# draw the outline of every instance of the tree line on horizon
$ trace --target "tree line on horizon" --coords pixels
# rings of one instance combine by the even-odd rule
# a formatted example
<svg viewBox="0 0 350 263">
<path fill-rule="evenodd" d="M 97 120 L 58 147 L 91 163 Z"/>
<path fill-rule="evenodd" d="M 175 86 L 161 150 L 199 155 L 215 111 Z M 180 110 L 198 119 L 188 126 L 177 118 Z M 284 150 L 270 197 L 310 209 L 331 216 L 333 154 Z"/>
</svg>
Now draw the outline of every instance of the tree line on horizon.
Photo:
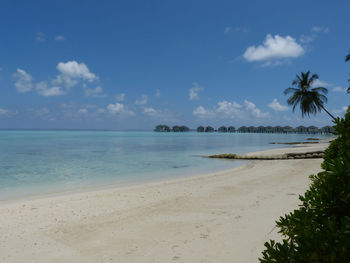
<svg viewBox="0 0 350 263">
<path fill-rule="evenodd" d="M 299 126 L 294 128 L 290 126 L 257 126 L 259 127 L 251 126 L 242 126 L 237 129 L 233 126 L 222 126 L 216 129 L 211 126 L 200 126 L 195 130 L 198 132 L 209 132 L 232 133 L 303 133 L 314 134 L 318 133 L 325 134 L 331 134 L 335 129 L 331 126 L 325 126 L 321 128 L 314 126 L 309 126 L 307 127 L 303 126 Z M 184 125 L 180 126 L 176 125 L 172 127 L 165 125 L 157 125 L 154 130 L 156 132 L 187 132 L 192 130 Z"/>
</svg>

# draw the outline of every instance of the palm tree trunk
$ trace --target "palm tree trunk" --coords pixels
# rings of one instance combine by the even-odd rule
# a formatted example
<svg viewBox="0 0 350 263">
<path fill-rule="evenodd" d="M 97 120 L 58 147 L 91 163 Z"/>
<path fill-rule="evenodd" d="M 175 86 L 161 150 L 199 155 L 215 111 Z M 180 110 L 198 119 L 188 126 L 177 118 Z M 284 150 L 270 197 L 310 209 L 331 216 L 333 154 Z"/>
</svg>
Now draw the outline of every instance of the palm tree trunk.
<svg viewBox="0 0 350 263">
<path fill-rule="evenodd" d="M 336 119 L 322 104 L 321 107 L 333 120 L 337 120 Z"/>
</svg>

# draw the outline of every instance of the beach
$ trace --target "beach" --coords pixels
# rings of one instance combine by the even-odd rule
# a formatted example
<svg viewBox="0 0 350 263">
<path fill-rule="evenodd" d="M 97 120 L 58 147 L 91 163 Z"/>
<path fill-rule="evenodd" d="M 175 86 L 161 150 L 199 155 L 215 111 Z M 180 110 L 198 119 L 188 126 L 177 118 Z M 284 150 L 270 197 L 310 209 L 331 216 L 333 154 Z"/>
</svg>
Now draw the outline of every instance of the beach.
<svg viewBox="0 0 350 263">
<path fill-rule="evenodd" d="M 75 193 L 65 193 L 48 196 L 38 196 L 0 202 L 0 262 L 202 262 L 257 262 L 264 247 L 264 243 L 270 239 L 280 239 L 274 223 L 281 216 L 297 208 L 299 202 L 298 195 L 304 193 L 310 182 L 308 175 L 321 171 L 322 158 L 314 159 L 249 161 L 244 165 L 230 170 L 178 179 L 155 182 L 125 187 L 92 190 Z M 271 155 L 295 152 L 304 152 L 326 149 L 328 142 L 289 148 L 284 148 L 265 151 L 259 154 Z"/>
</svg>

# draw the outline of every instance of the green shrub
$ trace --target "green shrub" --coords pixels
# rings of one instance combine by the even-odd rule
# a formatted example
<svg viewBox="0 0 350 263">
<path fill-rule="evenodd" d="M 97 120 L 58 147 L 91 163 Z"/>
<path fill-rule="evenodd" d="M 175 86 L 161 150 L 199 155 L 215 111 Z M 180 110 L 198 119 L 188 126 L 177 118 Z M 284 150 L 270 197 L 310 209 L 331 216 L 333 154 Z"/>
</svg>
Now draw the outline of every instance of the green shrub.
<svg viewBox="0 0 350 263">
<path fill-rule="evenodd" d="M 314 175 L 310 176 L 312 183 L 310 187 L 303 196 L 298 196 L 302 203 L 299 208 L 279 219 L 277 226 L 284 239 L 280 242 L 271 241 L 265 243 L 265 249 L 263 252 L 263 256 L 259 261 L 264 263 L 275 262 L 350 262 L 350 113 L 348 109 L 344 119 L 337 119 L 335 122 L 335 128 L 338 138 L 332 141 L 329 147 L 325 152 L 324 161 L 322 165 L 324 171 Z"/>
<path fill-rule="evenodd" d="M 349 154 L 350 144 L 350 116 L 349 118 L 350 111 L 349 113 L 350 106 L 344 118 L 345 119 L 337 119 L 336 122 L 336 127 L 335 125 L 336 130 L 335 135 L 338 135 L 338 137 L 332 141 L 332 142 L 329 147 L 325 150 L 324 161 L 322 164 L 322 168 L 326 170 L 328 169 L 328 165 L 332 164 L 332 159 L 339 158 L 344 160 L 342 161 L 350 161 L 345 159 L 348 158 Z"/>
</svg>

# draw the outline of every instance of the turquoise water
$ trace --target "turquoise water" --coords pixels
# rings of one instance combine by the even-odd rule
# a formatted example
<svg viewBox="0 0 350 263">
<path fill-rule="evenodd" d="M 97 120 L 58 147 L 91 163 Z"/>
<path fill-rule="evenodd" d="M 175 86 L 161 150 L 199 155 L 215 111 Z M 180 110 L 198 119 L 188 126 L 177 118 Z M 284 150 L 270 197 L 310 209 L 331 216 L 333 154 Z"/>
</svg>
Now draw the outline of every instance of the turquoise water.
<svg viewBox="0 0 350 263">
<path fill-rule="evenodd" d="M 213 133 L 209 134 L 192 132 L 186 133 L 125 132 L 105 131 L 0 131 L 0 200 L 28 195 L 70 190 L 94 186 L 115 185 L 120 185 L 189 176 L 194 174 L 207 173 L 232 168 L 242 164 L 242 161 L 231 161 L 203 158 L 198 155 L 203 155 L 223 153 L 243 153 L 280 147 L 280 145 L 272 145 L 268 142 L 281 142 L 300 141 L 311 136 L 296 134 L 228 134 Z"/>
</svg>

